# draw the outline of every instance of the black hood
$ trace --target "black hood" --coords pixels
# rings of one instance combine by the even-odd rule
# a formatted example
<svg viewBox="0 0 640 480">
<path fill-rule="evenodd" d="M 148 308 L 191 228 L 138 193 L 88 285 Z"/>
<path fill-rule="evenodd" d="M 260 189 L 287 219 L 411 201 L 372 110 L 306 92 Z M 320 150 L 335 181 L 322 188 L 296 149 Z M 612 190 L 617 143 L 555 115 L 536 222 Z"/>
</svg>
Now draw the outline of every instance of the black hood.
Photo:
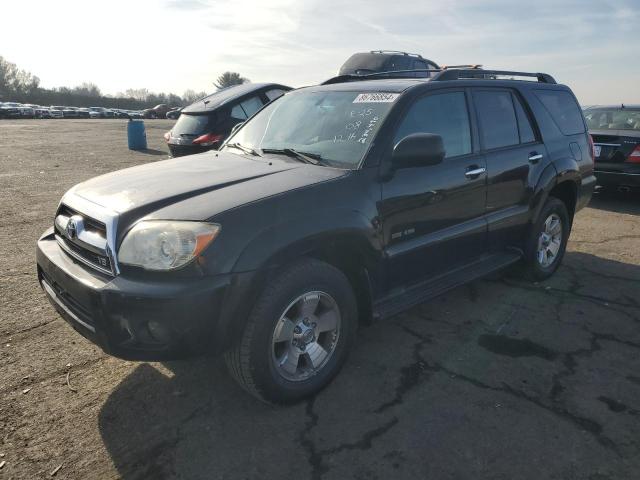
<svg viewBox="0 0 640 480">
<path fill-rule="evenodd" d="M 114 172 L 91 179 L 71 189 L 74 194 L 118 213 L 126 225 L 145 217 L 156 217 L 204 220 L 220 212 L 276 194 L 313 184 L 343 175 L 344 171 L 331 168 L 298 163 L 287 158 L 276 156 L 266 158 L 250 157 L 224 152 L 206 152 L 206 153 L 151 163 Z"/>
</svg>

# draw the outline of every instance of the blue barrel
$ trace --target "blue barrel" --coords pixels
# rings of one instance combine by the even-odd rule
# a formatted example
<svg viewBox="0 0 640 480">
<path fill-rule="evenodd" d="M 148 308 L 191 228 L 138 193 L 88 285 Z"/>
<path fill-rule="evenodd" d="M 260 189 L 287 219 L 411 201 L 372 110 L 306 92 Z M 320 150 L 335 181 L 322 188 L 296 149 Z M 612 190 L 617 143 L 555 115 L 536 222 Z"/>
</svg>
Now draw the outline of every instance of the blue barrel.
<svg viewBox="0 0 640 480">
<path fill-rule="evenodd" d="M 128 148 L 131 150 L 143 150 L 147 149 L 147 141 L 145 128 L 143 120 L 129 120 L 127 128 L 128 140 Z"/>
</svg>

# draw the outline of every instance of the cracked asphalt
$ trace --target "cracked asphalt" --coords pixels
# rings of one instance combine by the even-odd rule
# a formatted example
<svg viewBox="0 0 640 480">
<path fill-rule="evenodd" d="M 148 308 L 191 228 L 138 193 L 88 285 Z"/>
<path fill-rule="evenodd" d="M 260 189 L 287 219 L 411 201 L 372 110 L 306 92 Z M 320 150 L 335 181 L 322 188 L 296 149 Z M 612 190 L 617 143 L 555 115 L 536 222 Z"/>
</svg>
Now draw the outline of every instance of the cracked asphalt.
<svg viewBox="0 0 640 480">
<path fill-rule="evenodd" d="M 128 362 L 111 358 L 79 336 L 56 315 L 36 283 L 34 250 L 37 237 L 50 225 L 59 197 L 72 185 L 97 174 L 166 157 L 162 134 L 172 122 L 145 121 L 151 151 L 127 151 L 125 122 L 116 120 L 0 121 L 0 191 L 3 199 L 0 226 L 0 478 L 32 479 L 53 477 L 64 479 L 269 479 L 274 478 L 353 479 L 638 479 L 640 467 L 640 195 L 598 193 L 588 207 L 577 215 L 563 266 L 551 280 L 536 284 L 524 282 L 510 272 L 466 285 L 383 323 L 361 328 L 347 366 L 327 389 L 310 401 L 286 408 L 263 405 L 239 389 L 226 373 L 221 361 L 215 358 L 159 364 Z"/>
</svg>

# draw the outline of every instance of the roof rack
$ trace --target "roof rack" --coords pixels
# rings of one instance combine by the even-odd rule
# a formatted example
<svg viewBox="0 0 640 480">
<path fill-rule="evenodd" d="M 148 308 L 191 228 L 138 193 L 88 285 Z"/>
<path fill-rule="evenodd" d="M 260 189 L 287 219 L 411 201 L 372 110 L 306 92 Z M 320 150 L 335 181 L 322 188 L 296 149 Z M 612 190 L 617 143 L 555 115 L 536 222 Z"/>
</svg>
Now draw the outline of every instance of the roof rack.
<svg viewBox="0 0 640 480">
<path fill-rule="evenodd" d="M 465 79 L 496 79 L 495 76 L 507 76 L 536 77 L 538 82 L 552 84 L 557 83 L 553 77 L 544 73 L 533 73 L 482 69 L 480 65 L 457 65 L 455 66 L 447 66 L 440 69 L 422 69 L 402 70 L 379 72 L 361 75 L 351 74 L 340 75 L 329 79 L 320 84 L 323 85 L 380 78 L 391 79 L 410 79 L 407 74 L 421 72 L 435 73 L 435 75 L 429 79 L 432 81 L 441 81 Z"/>
<path fill-rule="evenodd" d="M 444 68 L 432 78 L 432 81 L 440 81 L 455 80 L 467 78 L 478 78 L 478 73 L 481 72 L 483 78 L 485 79 L 489 76 L 502 76 L 535 77 L 538 82 L 552 84 L 556 84 L 557 83 L 553 77 L 545 73 L 537 73 L 495 70 L 487 70 L 475 68 L 468 69 L 466 68 L 456 68 L 451 67 L 447 68 Z"/>
<path fill-rule="evenodd" d="M 401 54 L 407 56 L 412 56 L 418 58 L 423 58 L 420 54 L 408 53 L 408 52 L 389 50 L 371 50 L 370 53 L 379 53 L 383 54 L 387 53 L 396 54 Z"/>
</svg>

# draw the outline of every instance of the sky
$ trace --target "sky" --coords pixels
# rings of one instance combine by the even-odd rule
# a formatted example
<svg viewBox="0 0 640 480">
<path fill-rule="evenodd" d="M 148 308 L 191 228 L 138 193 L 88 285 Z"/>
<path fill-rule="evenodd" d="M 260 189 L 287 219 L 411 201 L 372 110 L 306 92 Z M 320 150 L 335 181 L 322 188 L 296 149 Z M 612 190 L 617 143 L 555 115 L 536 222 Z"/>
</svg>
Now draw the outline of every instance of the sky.
<svg viewBox="0 0 640 480">
<path fill-rule="evenodd" d="M 545 72 L 571 87 L 582 104 L 640 103 L 640 0 L 525 1 L 509 0 L 273 0 L 41 0 L 2 1 L 0 35 L 0 56 L 39 77 L 43 87 L 74 86 L 86 81 L 96 83 L 104 93 L 114 94 L 130 88 L 146 88 L 151 91 L 182 94 L 186 89 L 213 92 L 213 82 L 223 71 L 235 71 L 255 82 L 277 82 L 295 87 L 316 84 L 334 75 L 351 53 L 376 49 L 399 50 L 419 53 L 439 64 L 482 64 L 486 68 Z"/>
</svg>

